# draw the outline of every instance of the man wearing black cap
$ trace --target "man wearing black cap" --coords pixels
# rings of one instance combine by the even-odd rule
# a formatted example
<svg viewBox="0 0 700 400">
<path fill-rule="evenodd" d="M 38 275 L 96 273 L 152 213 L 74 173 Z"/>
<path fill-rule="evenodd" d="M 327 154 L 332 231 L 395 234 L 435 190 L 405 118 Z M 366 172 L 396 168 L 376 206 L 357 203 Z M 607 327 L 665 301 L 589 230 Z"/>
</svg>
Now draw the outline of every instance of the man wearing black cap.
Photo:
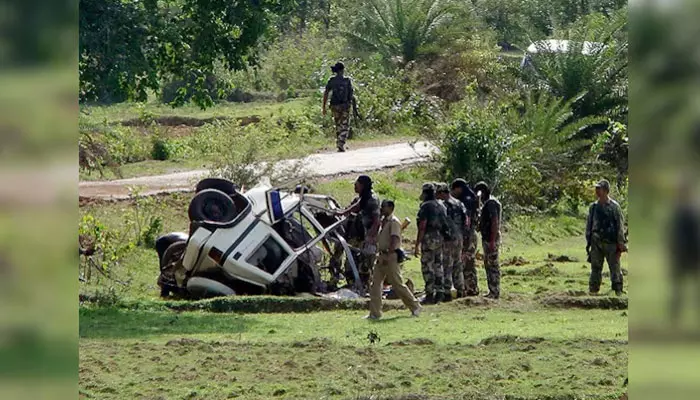
<svg viewBox="0 0 700 400">
<path fill-rule="evenodd" d="M 464 179 L 458 178 L 453 181 L 451 186 L 452 192 L 452 196 L 460 200 L 465 206 L 467 213 L 466 225 L 463 234 L 462 259 L 463 270 L 459 273 L 455 273 L 454 277 L 455 281 L 454 284 L 457 291 L 457 297 L 476 296 L 479 294 L 476 266 L 477 238 L 476 231 L 476 226 L 478 218 L 478 211 L 479 201 L 476 195 Z"/>
<path fill-rule="evenodd" d="M 422 188 L 421 198 L 422 203 L 417 216 L 418 229 L 414 255 L 421 255 L 421 268 L 425 283 L 425 289 L 426 295 L 422 304 L 433 304 L 441 302 L 445 297 L 444 287 L 443 252 L 443 231 L 447 224 L 447 217 L 445 207 L 438 203 L 436 196 L 436 191 L 434 183 L 425 183 Z"/>
<path fill-rule="evenodd" d="M 482 243 L 484 254 L 484 259 L 487 281 L 489 292 L 485 297 L 497 300 L 500 296 L 500 267 L 499 263 L 500 233 L 500 228 L 502 217 L 501 204 L 496 198 L 491 195 L 491 190 L 485 182 L 480 182 L 475 185 L 474 189 L 481 200 L 483 205 L 481 211 L 479 228 L 482 238 Z"/>
<path fill-rule="evenodd" d="M 342 215 L 357 214 L 355 218 L 360 218 L 355 225 L 358 229 L 349 241 L 353 246 L 358 247 L 362 250 L 362 254 L 358 263 L 358 270 L 364 289 L 369 291 L 369 283 L 376 257 L 377 247 L 376 249 L 378 231 L 380 226 L 380 205 L 377 195 L 373 192 L 372 183 L 372 179 L 366 175 L 360 175 L 355 182 L 354 187 L 355 193 L 359 195 L 353 201 L 349 207 L 345 210 L 337 212 L 338 215 Z"/>
<path fill-rule="evenodd" d="M 323 101 L 322 112 L 325 117 L 326 113 L 326 106 L 328 99 L 329 91 L 331 94 L 330 104 L 336 128 L 337 140 L 337 147 L 339 152 L 345 152 L 345 145 L 350 130 L 349 125 L 350 107 L 354 100 L 353 88 L 350 78 L 344 77 L 344 64 L 339 62 L 330 68 L 337 75 L 330 78 L 326 86 L 323 97 Z"/>
<path fill-rule="evenodd" d="M 602 279 L 603 260 L 607 260 L 610 271 L 612 288 L 619 297 L 623 292 L 623 279 L 620 266 L 620 259 L 621 253 L 627 251 L 624 229 L 624 219 L 621 208 L 618 203 L 609 197 L 610 185 L 607 180 L 602 180 L 596 184 L 595 189 L 598 200 L 590 205 L 587 221 L 586 232 L 587 250 L 591 265 L 591 273 L 589 281 L 589 291 L 592 296 L 598 294 Z"/>
</svg>

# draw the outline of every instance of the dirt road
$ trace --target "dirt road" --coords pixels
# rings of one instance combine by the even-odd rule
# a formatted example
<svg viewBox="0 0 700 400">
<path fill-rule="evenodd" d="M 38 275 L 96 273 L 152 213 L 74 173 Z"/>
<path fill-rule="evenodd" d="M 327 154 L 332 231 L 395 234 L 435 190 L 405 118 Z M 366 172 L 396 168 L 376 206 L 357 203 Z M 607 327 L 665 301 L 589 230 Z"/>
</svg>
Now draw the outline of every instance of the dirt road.
<svg viewBox="0 0 700 400">
<path fill-rule="evenodd" d="M 437 151 L 436 147 L 427 142 L 418 142 L 414 144 L 404 143 L 375 147 L 371 147 L 348 151 L 344 153 L 333 153 L 315 154 L 307 157 L 302 160 L 306 172 L 311 176 L 328 176 L 347 173 L 363 172 L 418 163 L 427 160 L 430 155 Z M 138 188 L 141 195 L 149 195 L 167 192 L 181 192 L 192 191 L 197 181 L 210 175 L 210 170 L 195 170 L 185 172 L 108 181 L 84 182 L 79 182 L 79 196 L 85 198 L 119 199 L 128 197 L 130 188 Z M 279 165 L 286 165 L 300 160 L 281 160 Z"/>
</svg>

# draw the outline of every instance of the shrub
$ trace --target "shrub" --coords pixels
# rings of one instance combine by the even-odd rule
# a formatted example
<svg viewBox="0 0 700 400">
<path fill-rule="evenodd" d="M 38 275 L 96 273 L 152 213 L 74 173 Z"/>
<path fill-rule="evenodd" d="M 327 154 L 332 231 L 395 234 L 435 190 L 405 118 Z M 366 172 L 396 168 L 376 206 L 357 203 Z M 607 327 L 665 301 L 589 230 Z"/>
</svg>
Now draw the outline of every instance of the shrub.
<svg viewBox="0 0 700 400">
<path fill-rule="evenodd" d="M 157 160 L 164 161 L 170 159 L 172 155 L 171 148 L 166 138 L 160 137 L 154 137 L 152 141 L 152 146 L 151 155 L 152 159 Z"/>
<path fill-rule="evenodd" d="M 84 278 L 87 282 L 91 281 L 93 271 L 99 273 L 98 280 L 100 276 L 108 278 L 111 278 L 123 257 L 132 250 L 135 244 L 129 238 L 127 231 L 118 231 L 107 228 L 102 222 L 96 219 L 93 215 L 87 214 L 82 217 L 78 229 L 80 247 L 88 254 L 80 260 L 81 265 L 80 269 Z"/>
<path fill-rule="evenodd" d="M 574 138 L 581 129 L 600 121 L 594 118 L 588 118 L 572 121 L 572 104 L 575 100 L 565 101 L 544 94 L 528 97 L 524 101 L 504 100 L 500 103 L 490 102 L 481 104 L 472 96 L 463 101 L 452 122 L 442 127 L 441 153 L 439 157 L 447 180 L 461 175 L 472 183 L 483 179 L 494 187 L 494 192 L 503 198 L 505 203 L 516 204 L 522 207 L 534 206 L 543 211 L 563 199 L 571 203 L 579 203 L 586 194 L 586 182 L 598 164 L 592 157 L 577 151 L 583 142 Z"/>
<path fill-rule="evenodd" d="M 508 129 L 493 103 L 482 105 L 471 100 L 463 102 L 463 107 L 454 116 L 451 122 L 441 127 L 442 137 L 440 145 L 441 150 L 439 158 L 443 167 L 443 173 L 449 178 L 462 177 L 473 184 L 482 179 L 493 185 L 499 180 L 499 167 L 503 162 L 508 149 L 506 139 Z"/>
</svg>

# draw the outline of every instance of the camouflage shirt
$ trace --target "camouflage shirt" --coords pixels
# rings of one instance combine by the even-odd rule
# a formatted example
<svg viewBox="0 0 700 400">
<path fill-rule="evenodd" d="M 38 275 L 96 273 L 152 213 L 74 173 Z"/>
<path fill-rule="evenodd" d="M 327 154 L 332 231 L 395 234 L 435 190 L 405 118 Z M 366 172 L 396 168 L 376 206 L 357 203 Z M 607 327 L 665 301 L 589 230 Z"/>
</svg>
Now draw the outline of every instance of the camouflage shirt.
<svg viewBox="0 0 700 400">
<path fill-rule="evenodd" d="M 422 202 L 417 216 L 417 220 L 419 225 L 424 221 L 426 221 L 426 228 L 424 237 L 424 241 L 431 240 L 442 240 L 442 231 L 447 221 L 446 208 L 437 200 L 430 200 Z"/>
<path fill-rule="evenodd" d="M 484 204 L 481 210 L 479 229 L 483 241 L 490 241 L 491 235 L 491 229 L 492 219 L 496 217 L 500 226 L 502 214 L 502 208 L 500 202 L 492 195 Z M 496 236 L 496 241 L 500 241 L 500 228 Z"/>
<path fill-rule="evenodd" d="M 609 198 L 609 202 L 601 204 L 597 202 L 592 203 L 589 209 L 586 230 L 586 242 L 599 241 L 606 243 L 612 243 L 623 244 L 626 242 L 624 232 L 624 219 L 621 208 L 617 202 Z"/>
<path fill-rule="evenodd" d="M 462 202 L 451 196 L 442 202 L 446 208 L 447 220 L 453 233 L 455 240 L 461 240 L 468 233 L 466 223 L 467 210 Z"/>
</svg>

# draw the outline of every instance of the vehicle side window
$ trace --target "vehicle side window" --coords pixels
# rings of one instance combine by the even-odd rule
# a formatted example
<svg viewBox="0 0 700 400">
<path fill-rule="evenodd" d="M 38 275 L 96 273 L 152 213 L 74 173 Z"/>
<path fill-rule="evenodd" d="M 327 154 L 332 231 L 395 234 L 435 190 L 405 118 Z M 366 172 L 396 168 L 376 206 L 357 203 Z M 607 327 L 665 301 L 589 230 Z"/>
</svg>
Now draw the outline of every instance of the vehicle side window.
<svg viewBox="0 0 700 400">
<path fill-rule="evenodd" d="M 273 236 L 268 236 L 261 246 L 246 260 L 247 263 L 255 266 L 270 274 L 274 274 L 279 267 L 290 254 L 286 251 L 285 251 Z"/>
</svg>

